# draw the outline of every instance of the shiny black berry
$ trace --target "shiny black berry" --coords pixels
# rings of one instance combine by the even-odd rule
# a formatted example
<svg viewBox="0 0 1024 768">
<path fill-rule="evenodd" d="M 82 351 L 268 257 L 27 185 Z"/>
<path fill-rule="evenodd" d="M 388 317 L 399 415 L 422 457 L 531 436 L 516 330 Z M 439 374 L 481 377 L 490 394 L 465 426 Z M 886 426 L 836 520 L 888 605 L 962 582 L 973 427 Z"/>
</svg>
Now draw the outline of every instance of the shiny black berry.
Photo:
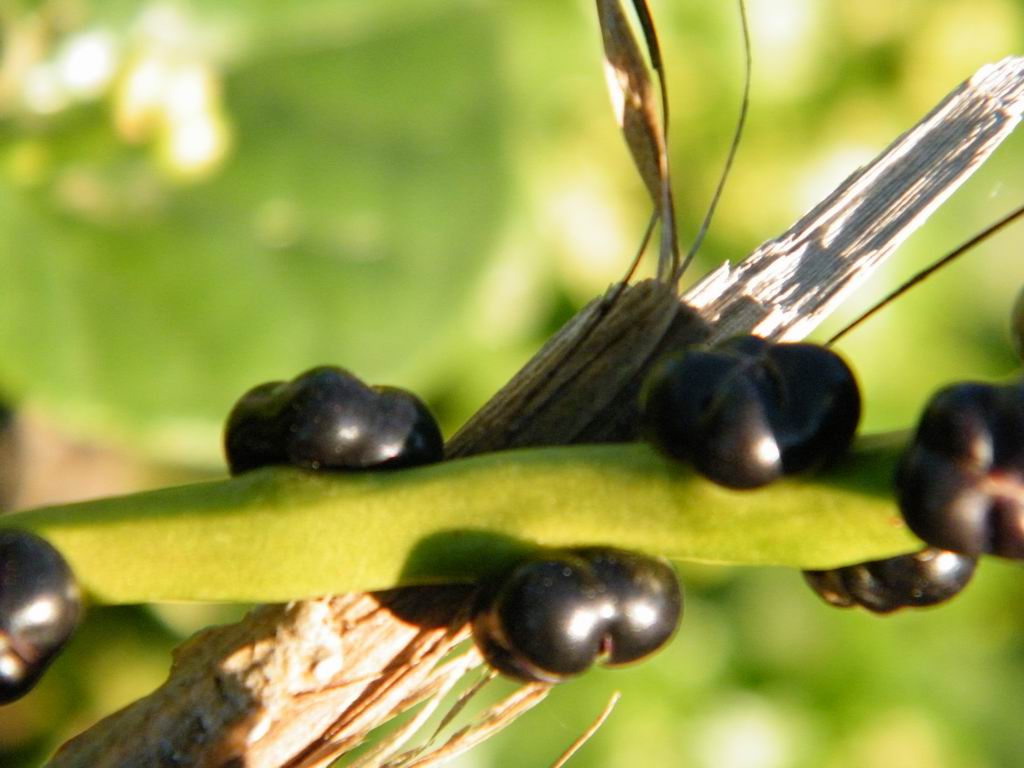
<svg viewBox="0 0 1024 768">
<path fill-rule="evenodd" d="M 484 595 L 473 622 L 473 631 L 486 660 L 500 672 L 525 680 L 557 682 L 566 677 L 581 673 L 591 666 L 601 652 L 609 626 L 615 616 L 615 607 L 609 593 L 585 560 L 567 553 L 561 553 L 555 556 L 527 561 L 503 578 L 497 589 Z"/>
<path fill-rule="evenodd" d="M 257 386 L 248 391 L 236 402 L 227 419 L 224 438 L 226 455 L 230 472 L 234 475 L 264 466 L 285 463 L 281 436 L 277 433 L 276 420 L 272 414 L 278 414 L 281 409 L 277 393 L 286 385 L 282 382 L 269 382 Z"/>
<path fill-rule="evenodd" d="M 473 635 L 485 659 L 500 672 L 522 680 L 553 682 L 582 673 L 597 661 L 617 665 L 639 660 L 661 648 L 675 632 L 682 612 L 682 596 L 675 573 L 667 562 L 608 547 L 590 547 L 559 552 L 525 562 L 482 590 L 473 621 Z"/>
<path fill-rule="evenodd" d="M 0 534 L 0 704 L 16 700 L 31 690 L 68 640 L 77 624 L 81 611 L 80 593 L 72 573 L 62 556 L 46 541 L 31 533 L 4 529 Z"/>
<path fill-rule="evenodd" d="M 602 583 L 614 603 L 615 613 L 607 629 L 605 649 L 607 663 L 611 665 L 625 664 L 649 656 L 668 642 L 678 627 L 682 613 L 683 601 L 678 579 L 672 566 L 665 560 L 652 558 L 619 549 L 604 547 L 577 548 L 572 552 L 584 559 Z"/>
<path fill-rule="evenodd" d="M 860 417 L 860 396 L 855 378 L 843 359 L 827 348 L 809 344 L 777 344 L 752 336 L 734 338 L 713 349 L 694 349 L 665 359 L 650 374 L 641 393 L 641 426 L 644 436 L 667 456 L 691 463 L 696 469 L 714 482 L 733 488 L 756 488 L 783 476 L 804 471 L 829 463 L 848 449 Z"/>
<path fill-rule="evenodd" d="M 913 439 L 900 464 L 896 480 L 899 505 L 909 528 L 931 546 L 972 555 L 987 553 L 1024 560 L 1024 383 L 1001 386 L 970 382 L 950 386 L 936 394 L 925 409 Z"/>
<path fill-rule="evenodd" d="M 369 387 L 343 369 L 319 366 L 287 382 L 272 382 L 260 385 L 243 395 L 229 415 L 225 430 L 225 449 L 231 474 L 237 474 L 266 465 L 285 464 L 313 469 L 343 470 L 356 469 L 390 469 L 436 462 L 443 457 L 443 441 L 438 425 L 424 404 L 411 393 L 392 387 Z"/>
<path fill-rule="evenodd" d="M 903 608 L 932 606 L 950 599 L 965 587 L 973 575 L 977 562 L 976 557 L 929 547 L 918 552 L 829 570 L 805 571 L 803 576 L 815 592 L 830 604 L 839 607 L 861 606 L 875 613 L 889 613 Z"/>
</svg>

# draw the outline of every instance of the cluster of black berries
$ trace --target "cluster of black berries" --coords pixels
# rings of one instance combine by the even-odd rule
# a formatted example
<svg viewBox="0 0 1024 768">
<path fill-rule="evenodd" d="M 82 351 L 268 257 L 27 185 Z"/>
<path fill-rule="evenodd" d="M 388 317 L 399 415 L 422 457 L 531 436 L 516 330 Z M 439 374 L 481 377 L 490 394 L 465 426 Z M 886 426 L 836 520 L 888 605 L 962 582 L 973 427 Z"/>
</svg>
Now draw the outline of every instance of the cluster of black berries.
<svg viewBox="0 0 1024 768">
<path fill-rule="evenodd" d="M 944 602 L 959 593 L 969 581 L 975 570 L 977 558 L 932 547 L 928 547 L 918 552 L 829 570 L 805 571 L 804 576 L 808 584 L 829 604 L 842 608 L 858 605 L 876 613 L 889 613 L 906 607 L 925 607 Z"/>
<path fill-rule="evenodd" d="M 712 349 L 693 349 L 665 359 L 650 373 L 641 395 L 641 426 L 646 439 L 669 456 L 692 464 L 696 470 L 718 484 L 733 488 L 757 488 L 784 476 L 820 467 L 844 453 L 852 441 L 860 416 L 860 396 L 856 380 L 846 363 L 828 348 L 804 343 L 776 344 L 752 335 L 729 340 Z"/>
<path fill-rule="evenodd" d="M 225 450 L 230 471 L 235 475 L 265 466 L 289 465 L 318 470 L 346 470 L 391 469 L 439 462 L 443 455 L 443 441 L 437 422 L 422 401 L 413 394 L 397 388 L 368 386 L 342 368 L 323 366 L 309 370 L 288 382 L 270 382 L 254 387 L 241 397 L 228 416 L 225 431 Z"/>
<path fill-rule="evenodd" d="M 675 631 L 682 610 L 682 597 L 673 569 L 665 562 L 618 550 L 593 548 L 558 552 L 532 557 L 481 588 L 475 608 L 474 635 L 486 658 L 501 672 L 520 679 L 553 682 L 581 672 L 599 659 L 615 665 L 637 660 L 662 646 Z M 291 465 L 314 470 L 351 471 L 419 466 L 443 459 L 443 442 L 437 423 L 420 399 L 400 389 L 367 386 L 343 369 L 319 366 L 289 381 L 258 385 L 241 397 L 230 413 L 225 428 L 225 451 L 232 475 L 271 465 Z"/>
<path fill-rule="evenodd" d="M 829 570 L 804 572 L 807 581 L 826 602 L 841 607 L 859 605 L 877 613 L 940 603 L 958 593 L 972 577 L 979 553 L 1024 558 L 1024 385 L 961 384 L 940 392 L 928 407 L 898 474 L 899 501 L 910 528 L 932 546 L 916 553 Z M 693 349 L 665 359 L 650 373 L 640 403 L 642 433 L 664 454 L 689 463 L 714 482 L 736 489 L 758 488 L 782 476 L 826 466 L 848 450 L 860 417 L 860 393 L 850 368 L 830 349 L 809 344 L 778 344 L 747 335 L 710 349 Z M 604 546 L 539 553 L 482 585 L 474 608 L 473 635 L 485 658 L 498 672 L 527 681 L 559 682 L 599 663 L 618 665 L 636 661 L 661 648 L 676 631 L 682 612 L 682 591 L 668 562 Z M 345 471 L 410 467 L 441 461 L 444 443 L 436 421 L 419 398 L 401 389 L 367 386 L 342 368 L 317 367 L 287 382 L 262 383 L 242 396 L 230 413 L 225 428 L 225 449 L 231 474 L 282 464 L 317 470 Z M 82 609 L 79 591 L 68 565 L 52 546 L 31 533 L 0 531 L 0 703 L 14 700 L 30 690 L 70 636 Z"/>
<path fill-rule="evenodd" d="M 590 547 L 550 552 L 522 562 L 481 589 L 472 624 L 474 638 L 486 661 L 501 673 L 523 680 L 554 683 L 585 671 L 596 662 L 617 666 L 640 660 L 661 648 L 675 634 L 682 612 L 682 594 L 675 572 L 667 561 L 608 547 Z"/>
<path fill-rule="evenodd" d="M 21 697 L 34 687 L 44 672 L 66 644 L 77 625 L 81 612 L 81 597 L 76 581 L 66 561 L 48 542 L 29 532 L 17 530 L 1 530 L 0 535 L 0 704 L 6 704 Z"/>
<path fill-rule="evenodd" d="M 898 503 L 908 527 L 930 546 L 921 556 L 938 548 L 957 553 L 959 564 L 946 557 L 947 563 L 927 566 L 942 572 L 949 590 L 955 591 L 969 579 L 978 556 L 988 554 L 1017 560 L 1024 559 L 1024 381 L 1003 385 L 978 382 L 960 382 L 941 389 L 929 400 L 897 471 L 896 484 Z M 1011 328 L 1016 350 L 1024 355 L 1024 291 L 1013 309 Z"/>
<path fill-rule="evenodd" d="M 973 381 L 950 385 L 934 395 L 926 407 L 898 469 L 896 480 L 897 499 L 906 524 L 930 547 L 901 559 L 895 575 L 886 576 L 907 585 L 913 605 L 926 605 L 946 599 L 964 587 L 972 575 L 979 555 L 988 554 L 1024 560 L 1024 381 L 1002 386 Z M 862 574 L 846 573 L 840 580 L 848 593 L 844 596 L 834 577 L 810 577 L 817 590 L 828 600 L 848 598 L 864 603 L 858 587 L 882 572 L 877 563 L 869 563 Z"/>
<path fill-rule="evenodd" d="M 773 343 L 751 335 L 732 339 L 712 349 L 693 349 L 665 359 L 652 371 L 641 394 L 642 431 L 647 439 L 667 456 L 687 462 L 712 481 L 730 488 L 745 489 L 760 487 L 781 477 L 818 468 L 833 462 L 848 450 L 856 431 L 860 413 L 860 394 L 854 375 L 844 361 L 829 348 L 805 343 Z M 969 581 L 977 561 L 971 555 L 985 550 L 976 545 L 967 549 L 954 536 L 926 536 L 908 514 L 911 528 L 933 546 L 919 552 L 830 570 L 805 572 L 806 581 L 826 602 L 839 607 L 861 606 L 875 613 L 888 613 L 900 608 L 933 605 L 956 595 Z M 912 496 L 917 508 L 963 490 L 962 506 L 978 496 L 961 478 L 948 485 L 954 474 L 925 448 L 915 447 L 910 453 L 901 476 L 901 500 Z M 1024 505 L 1016 518 L 1019 546 L 1024 548 Z M 1024 432 L 1018 430 L 1018 456 L 1024 458 Z M 931 431 L 944 435 L 946 425 L 939 425 Z"/>
<path fill-rule="evenodd" d="M 938 392 L 927 405 L 899 469 L 897 479 L 898 500 L 904 517 L 911 530 L 927 543 L 969 555 L 991 554 L 1014 559 L 1024 559 L 1024 382 L 1006 385 L 969 382 L 952 385 Z"/>
</svg>

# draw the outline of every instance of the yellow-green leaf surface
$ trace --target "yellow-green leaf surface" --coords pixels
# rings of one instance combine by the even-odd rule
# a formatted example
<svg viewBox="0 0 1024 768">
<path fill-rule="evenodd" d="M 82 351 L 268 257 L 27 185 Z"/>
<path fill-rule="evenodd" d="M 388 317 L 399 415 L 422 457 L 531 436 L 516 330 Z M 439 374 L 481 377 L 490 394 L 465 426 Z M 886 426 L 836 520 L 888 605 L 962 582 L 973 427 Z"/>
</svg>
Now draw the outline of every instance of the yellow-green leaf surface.
<svg viewBox="0 0 1024 768">
<path fill-rule="evenodd" d="M 678 560 L 820 568 L 912 551 L 918 543 L 902 524 L 892 498 L 891 477 L 901 440 L 892 438 L 866 441 L 838 467 L 813 478 L 784 481 L 756 491 L 731 491 L 711 484 L 643 445 L 584 446 L 513 451 L 391 473 L 317 474 L 275 467 L 232 479 L 25 512 L 7 517 L 7 526 L 30 529 L 48 538 L 66 555 L 86 591 L 98 602 L 125 603 L 174 600 L 279 601 L 323 594 L 480 577 L 536 545 L 608 544 L 661 554 Z"/>
<path fill-rule="evenodd" d="M 223 123 L 230 137 L 223 160 L 203 177 L 184 184 L 142 147 L 116 130 L 104 100 L 0 126 L 0 385 L 3 397 L 29 400 L 74 432 L 118 439 L 153 456 L 186 463 L 219 463 L 217 436 L 225 413 L 240 394 L 261 381 L 286 378 L 326 362 L 341 363 L 374 383 L 398 384 L 422 392 L 432 387 L 469 344 L 474 329 L 463 318 L 490 259 L 508 188 L 502 133 L 502 82 L 495 48 L 499 29 L 495 11 L 452 0 L 433 1 L 418 11 L 405 0 L 357 9 L 350 3 L 287 4 L 238 16 L 235 43 L 204 58 L 197 38 L 190 49 L 184 83 L 209 82 L 211 104 L 194 119 L 202 126 Z M 150 71 L 176 73 L 177 59 L 163 60 L 159 50 L 136 62 L 126 55 L 119 77 L 128 83 Z M 201 4 L 180 22 L 207 30 L 226 9 Z M 128 0 L 123 25 L 149 4 Z M 108 97 L 127 111 L 133 102 L 115 92 Z"/>
</svg>

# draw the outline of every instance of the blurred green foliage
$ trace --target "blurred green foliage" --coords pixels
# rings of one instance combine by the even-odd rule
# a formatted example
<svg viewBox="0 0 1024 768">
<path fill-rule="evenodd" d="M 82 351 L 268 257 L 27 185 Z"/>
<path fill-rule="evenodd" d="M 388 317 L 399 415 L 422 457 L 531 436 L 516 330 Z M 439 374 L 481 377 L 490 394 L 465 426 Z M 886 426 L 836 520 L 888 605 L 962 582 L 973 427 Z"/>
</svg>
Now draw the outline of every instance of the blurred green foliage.
<svg viewBox="0 0 1024 768">
<path fill-rule="evenodd" d="M 449 432 L 503 382 L 571 311 L 622 274 L 646 220 L 649 206 L 606 106 L 594 9 L 589 2 L 432 0 L 176 3 L 13 0 L 0 9 L 0 391 L 76 433 L 158 460 L 217 468 L 219 419 L 244 388 L 321 362 L 343 363 L 371 381 L 413 387 L 437 405 Z M 946 608 L 885 619 L 825 608 L 790 572 L 687 568 L 688 616 L 673 648 L 637 669 L 594 673 L 557 691 L 551 700 L 459 766 L 546 765 L 589 724 L 615 688 L 625 693 L 617 712 L 572 764 L 578 766 L 677 765 L 724 768 L 971 768 L 1024 765 L 1024 623 L 1018 610 L 1024 579 L 1016 567 L 986 562 L 968 593 Z M 750 0 L 755 52 L 752 112 L 737 167 L 692 278 L 780 232 L 857 165 L 871 157 L 982 64 L 1022 50 L 1024 3 L 1019 0 Z M 907 426 L 930 391 L 953 379 L 1007 376 L 1017 367 L 1006 333 L 1008 307 L 1024 279 L 1020 229 L 1000 236 L 859 330 L 842 345 L 865 385 L 868 428 Z M 0 765 L 33 765 L 58 742 L 159 683 L 181 634 L 225 616 L 218 608 L 198 607 L 97 610 L 36 693 L 0 712 Z M 673 114 L 672 156 L 682 231 L 692 237 L 714 186 L 737 113 L 743 65 L 735 4 L 700 0 L 653 0 L 668 68 Z M 1023 199 L 1024 136 L 1016 136 L 851 303 L 846 316 Z"/>
</svg>

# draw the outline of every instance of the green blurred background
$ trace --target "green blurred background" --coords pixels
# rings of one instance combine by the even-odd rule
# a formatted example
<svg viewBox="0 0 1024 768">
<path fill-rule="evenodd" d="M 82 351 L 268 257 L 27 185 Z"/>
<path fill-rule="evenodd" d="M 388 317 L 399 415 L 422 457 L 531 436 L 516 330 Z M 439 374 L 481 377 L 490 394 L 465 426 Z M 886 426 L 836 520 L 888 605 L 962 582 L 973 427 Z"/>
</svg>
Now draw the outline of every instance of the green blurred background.
<svg viewBox="0 0 1024 768">
<path fill-rule="evenodd" d="M 345 365 L 370 381 L 411 387 L 432 402 L 450 435 L 575 309 L 623 273 L 648 216 L 648 202 L 612 119 L 601 70 L 599 34 L 590 0 L 434 0 L 174 3 L 127 0 L 5 0 L 0 11 L 0 391 L 17 412 L 1 448 L 0 488 L 12 508 L 221 474 L 219 423 L 236 397 L 251 385 L 327 362 Z M 614 689 L 625 694 L 614 716 L 572 763 L 577 766 L 681 766 L 727 768 L 1024 766 L 1024 573 L 1005 563 L 985 562 L 969 591 L 946 608 L 885 618 L 828 609 L 790 572 L 682 566 L 689 599 L 683 630 L 669 651 L 634 669 L 595 672 L 556 691 L 549 702 L 456 764 L 463 766 L 546 766 L 590 723 Z M 859 164 L 867 161 L 981 64 L 1024 50 L 1024 1 L 1004 0 L 749 0 L 755 58 L 751 118 L 726 196 L 690 280 L 779 233 Z M 907 426 L 932 389 L 954 379 L 1007 377 L 1017 368 L 1007 333 L 1009 307 L 1024 278 L 1020 227 L 980 249 L 856 332 L 842 345 L 865 385 L 867 429 Z M 0 712 L 0 766 L 37 765 L 57 743 L 159 684 L 169 667 L 170 649 L 198 627 L 239 615 L 238 606 L 96 609 L 36 692 Z M 682 232 L 691 239 L 720 171 L 738 109 L 743 63 L 735 3 L 718 0 L 654 0 L 673 102 L 672 159 Z M 1024 135 L 1014 137 L 842 312 L 847 318 L 906 275 L 1024 200 Z"/>
</svg>

